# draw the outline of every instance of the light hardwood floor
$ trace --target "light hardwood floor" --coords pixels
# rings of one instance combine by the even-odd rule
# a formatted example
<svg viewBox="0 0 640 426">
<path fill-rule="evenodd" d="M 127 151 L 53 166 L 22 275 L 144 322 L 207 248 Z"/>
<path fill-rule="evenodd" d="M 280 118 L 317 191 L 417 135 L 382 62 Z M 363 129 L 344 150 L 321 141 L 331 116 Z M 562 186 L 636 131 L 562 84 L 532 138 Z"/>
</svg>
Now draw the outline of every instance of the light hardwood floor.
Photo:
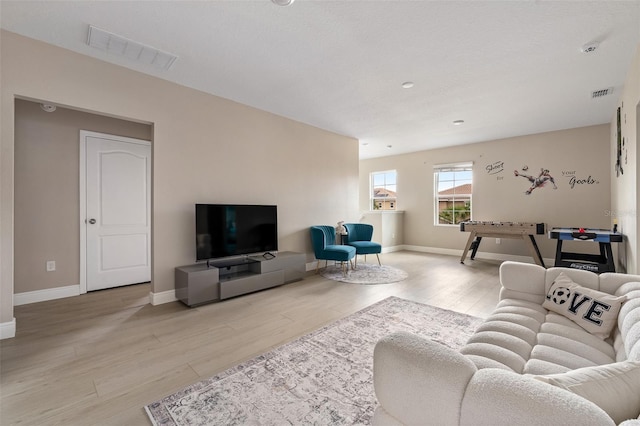
<svg viewBox="0 0 640 426">
<path fill-rule="evenodd" d="M 408 271 L 409 278 L 401 283 L 382 285 L 358 285 L 333 282 L 311 272 L 302 281 L 217 303 L 190 309 L 179 302 L 155 306 L 148 305 L 149 283 L 90 293 L 76 297 L 15 307 L 17 333 L 15 338 L 0 341 L 0 425 L 150 425 L 143 406 L 198 381 L 392 295 L 481 317 L 487 316 L 496 305 L 499 291 L 498 270 L 500 262 L 477 260 L 459 264 L 459 257 L 409 252 L 398 252 L 381 255 L 382 262 Z"/>
</svg>

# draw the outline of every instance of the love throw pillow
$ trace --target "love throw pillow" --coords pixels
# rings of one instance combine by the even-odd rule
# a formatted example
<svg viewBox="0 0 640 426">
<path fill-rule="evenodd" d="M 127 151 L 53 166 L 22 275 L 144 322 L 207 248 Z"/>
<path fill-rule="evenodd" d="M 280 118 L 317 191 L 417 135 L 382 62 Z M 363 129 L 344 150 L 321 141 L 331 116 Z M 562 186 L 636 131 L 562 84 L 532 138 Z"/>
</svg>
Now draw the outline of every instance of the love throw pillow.
<svg viewBox="0 0 640 426">
<path fill-rule="evenodd" d="M 617 322 L 619 311 L 627 296 L 617 297 L 606 293 L 580 286 L 574 282 L 565 274 L 561 272 L 551 286 L 542 306 L 547 310 L 555 312 L 568 318 L 590 333 L 602 339 L 607 339 Z"/>
</svg>

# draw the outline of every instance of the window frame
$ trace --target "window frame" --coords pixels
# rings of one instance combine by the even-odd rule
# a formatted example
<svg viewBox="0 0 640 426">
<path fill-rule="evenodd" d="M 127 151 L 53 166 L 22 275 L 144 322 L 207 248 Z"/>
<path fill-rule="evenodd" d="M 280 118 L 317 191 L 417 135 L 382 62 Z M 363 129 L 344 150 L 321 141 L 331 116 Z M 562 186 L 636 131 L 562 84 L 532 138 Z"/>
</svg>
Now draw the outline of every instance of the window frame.
<svg viewBox="0 0 640 426">
<path fill-rule="evenodd" d="M 433 166 L 434 186 L 434 226 L 455 227 L 459 227 L 460 222 L 469 220 L 473 220 L 473 162 L 464 162 L 436 165 Z M 445 189 L 439 191 L 440 182 L 440 173 L 454 173 L 453 180 L 447 180 L 443 182 L 452 182 L 452 187 L 446 189 L 453 189 L 468 183 L 472 186 L 470 193 L 448 194 L 444 196 L 439 195 L 441 191 L 447 190 Z M 441 223 L 440 218 L 441 209 L 440 204 L 443 198 L 447 198 L 447 202 L 452 204 L 451 214 L 453 223 Z M 459 185 L 456 184 L 456 172 L 470 172 L 470 178 L 460 178 L 459 182 L 466 182 Z M 468 211 L 468 217 L 456 219 L 456 211 Z M 455 208 L 456 201 L 461 201 L 465 201 L 464 208 L 460 209 Z M 460 197 L 457 200 L 456 195 Z"/>
<path fill-rule="evenodd" d="M 369 205 L 370 211 L 397 211 L 397 184 L 398 177 L 397 170 L 393 169 L 388 170 L 371 172 L 369 176 Z M 396 195 L 393 197 L 383 196 L 385 197 L 376 197 L 374 192 L 375 188 L 381 188 L 390 191 L 389 187 L 393 187 L 396 189 L 393 191 Z M 376 208 L 376 201 L 385 202 L 392 204 L 391 208 Z M 384 175 L 384 185 L 375 185 L 375 176 L 379 175 Z M 394 179 L 393 183 L 386 183 L 386 175 L 390 173 L 394 173 Z"/>
</svg>

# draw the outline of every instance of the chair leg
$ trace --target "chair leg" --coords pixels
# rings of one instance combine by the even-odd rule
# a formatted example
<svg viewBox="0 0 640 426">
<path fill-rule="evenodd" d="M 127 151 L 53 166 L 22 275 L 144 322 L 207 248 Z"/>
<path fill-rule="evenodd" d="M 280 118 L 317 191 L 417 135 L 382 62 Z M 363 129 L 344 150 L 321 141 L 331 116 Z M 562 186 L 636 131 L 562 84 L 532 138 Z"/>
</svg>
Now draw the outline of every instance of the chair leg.
<svg viewBox="0 0 640 426">
<path fill-rule="evenodd" d="M 381 262 L 380 261 L 379 255 L 376 253 L 377 258 L 378 260 L 379 266 L 381 266 Z"/>
<path fill-rule="evenodd" d="M 357 253 L 354 257 L 354 261 L 355 261 L 353 269 L 356 269 L 357 267 Z"/>
</svg>

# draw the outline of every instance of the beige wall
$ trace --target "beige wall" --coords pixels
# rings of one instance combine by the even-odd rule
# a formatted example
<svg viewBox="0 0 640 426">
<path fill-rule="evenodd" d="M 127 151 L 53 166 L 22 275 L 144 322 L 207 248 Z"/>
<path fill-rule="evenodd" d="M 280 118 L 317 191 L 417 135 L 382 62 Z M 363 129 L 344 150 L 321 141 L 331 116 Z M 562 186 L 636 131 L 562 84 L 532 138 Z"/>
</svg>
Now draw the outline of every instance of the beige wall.
<svg viewBox="0 0 640 426">
<path fill-rule="evenodd" d="M 640 253 L 638 249 L 638 213 L 640 200 L 637 192 L 639 176 L 637 172 L 639 137 L 640 139 L 640 45 L 639 45 L 624 85 L 621 89 L 618 105 L 621 109 L 621 134 L 625 141 L 625 147 L 622 153 L 622 163 L 624 173 L 618 176 L 614 168 L 611 168 L 612 190 L 612 210 L 618 220 L 621 232 L 625 235 L 625 241 L 619 253 L 618 260 L 626 272 L 632 274 L 637 274 L 640 263 Z M 616 112 L 612 110 L 612 116 L 610 136 L 610 164 L 615 164 L 617 156 L 617 123 Z"/>
<path fill-rule="evenodd" d="M 328 132 L 262 111 L 161 80 L 7 32 L 1 31 L 1 152 L 2 178 L 0 197 L 0 226 L 2 238 L 0 257 L 2 272 L 0 286 L 0 323 L 10 323 L 13 317 L 12 296 L 14 291 L 13 250 L 14 168 L 14 98 L 46 100 L 52 103 L 109 116 L 153 124 L 153 195 L 152 292 L 157 294 L 174 290 L 173 267 L 195 262 L 193 204 L 199 202 L 259 203 L 278 203 L 280 249 L 305 252 L 309 260 L 313 259 L 308 230 L 312 224 L 333 224 L 358 214 L 358 147 L 357 140 Z"/>
<path fill-rule="evenodd" d="M 512 138 L 396 156 L 360 161 L 360 208 L 366 210 L 370 202 L 367 198 L 370 172 L 397 169 L 398 209 L 404 211 L 404 244 L 408 246 L 457 250 L 462 250 L 469 235 L 459 231 L 458 226 L 434 226 L 434 165 L 473 161 L 473 219 L 487 221 L 544 222 L 550 227 L 584 227 L 611 228 L 611 218 L 606 215 L 610 209 L 609 124 Z M 529 256 L 529 251 L 521 241 L 503 239 L 499 246 L 494 239 L 484 239 L 480 247 L 479 252 L 499 253 Z M 538 174 L 541 168 L 549 169 L 558 187 L 555 191 L 551 184 L 535 190 L 528 196 L 524 193 L 531 186 L 527 179 L 515 176 L 514 170 L 530 174 Z M 544 258 L 555 257 L 555 240 L 550 240 L 544 235 L 536 238 Z M 579 180 L 592 179 L 593 183 L 576 184 L 572 189 L 569 182 L 573 175 Z M 581 242 L 569 249 L 577 251 L 589 251 L 594 249 Z M 525 165 L 529 167 L 527 173 L 521 170 Z"/>
<path fill-rule="evenodd" d="M 15 106 L 15 195 L 14 294 L 79 284 L 80 261 L 79 204 L 79 133 L 81 129 L 146 140 L 152 140 L 152 126 L 58 107 L 54 113 L 43 112 L 39 103 L 16 99 Z M 49 259 L 56 261 L 56 272 L 46 272 L 46 263 Z"/>
<path fill-rule="evenodd" d="M 383 248 L 383 252 L 388 251 L 394 251 L 402 248 L 404 232 L 404 211 L 389 210 L 385 211 L 381 210 L 375 210 L 362 213 L 360 220 L 361 223 L 371 224 L 374 228 L 372 240 L 380 243 Z"/>
</svg>

